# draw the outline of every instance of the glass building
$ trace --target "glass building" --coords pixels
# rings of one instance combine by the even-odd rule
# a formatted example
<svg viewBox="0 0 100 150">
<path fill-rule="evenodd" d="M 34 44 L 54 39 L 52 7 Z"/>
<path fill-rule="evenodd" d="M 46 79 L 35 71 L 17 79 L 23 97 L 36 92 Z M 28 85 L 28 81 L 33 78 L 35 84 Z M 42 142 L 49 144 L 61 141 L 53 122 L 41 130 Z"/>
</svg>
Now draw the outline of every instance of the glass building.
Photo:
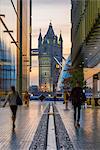
<svg viewBox="0 0 100 150">
<path fill-rule="evenodd" d="M 72 28 L 71 32 L 72 32 L 71 36 L 72 46 L 71 56 L 72 64 L 74 67 L 80 67 L 84 68 L 84 78 L 86 82 L 87 86 L 88 86 L 91 88 L 93 88 L 93 94 L 94 96 L 100 93 L 100 86 L 98 86 L 100 82 L 100 41 L 100 0 L 72 0 L 72 9 L 71 14 Z M 94 77 L 97 76 L 97 78 Z"/>
<path fill-rule="evenodd" d="M 11 85 L 16 85 L 16 46 L 15 41 L 16 43 L 16 37 L 17 21 L 17 17 L 16 13 L 14 9 L 14 6 L 17 7 L 17 2 L 16 0 L 10 1 L 12 0 L 0 0 L 0 96 L 5 95 L 9 90 Z"/>
<path fill-rule="evenodd" d="M 99 48 L 100 40 L 100 1 L 98 0 L 77 0 L 72 0 L 72 9 L 71 13 L 72 29 L 72 39 L 71 37 L 72 45 L 72 49 L 71 53 L 72 65 L 75 66 L 83 65 L 90 68 L 95 66 L 99 64 L 100 62 L 100 46 Z"/>
<path fill-rule="evenodd" d="M 66 60 L 65 64 L 61 72 L 59 79 L 58 85 L 58 89 L 60 89 L 63 93 L 64 91 L 65 90 L 70 91 L 71 89 L 70 80 L 72 76 L 70 73 L 71 65 L 71 57 L 70 54 Z"/>
<path fill-rule="evenodd" d="M 19 79 L 21 75 L 22 77 L 22 91 L 24 91 L 28 89 L 29 87 L 29 82 L 30 62 L 30 56 L 31 42 L 30 37 L 31 39 L 31 20 L 30 22 L 31 14 L 31 0 L 21 0 L 23 1 L 17 0 L 0 0 L 0 91 L 1 95 L 7 93 L 9 90 L 11 85 L 15 85 L 18 91 L 19 89 Z M 22 36 L 22 53 L 20 53 L 21 48 L 20 50 L 21 43 L 20 38 L 21 40 L 21 34 Z M 20 2 L 22 2 L 22 17 L 20 14 L 21 7 L 20 6 Z M 22 28 L 21 28 L 20 27 L 20 23 L 22 22 Z M 20 68 L 21 62 L 22 61 L 22 65 L 20 70 Z M 21 30 L 19 30 L 22 29 L 22 34 L 21 31 Z M 20 57 L 21 59 L 21 61 L 20 62 Z"/>
</svg>

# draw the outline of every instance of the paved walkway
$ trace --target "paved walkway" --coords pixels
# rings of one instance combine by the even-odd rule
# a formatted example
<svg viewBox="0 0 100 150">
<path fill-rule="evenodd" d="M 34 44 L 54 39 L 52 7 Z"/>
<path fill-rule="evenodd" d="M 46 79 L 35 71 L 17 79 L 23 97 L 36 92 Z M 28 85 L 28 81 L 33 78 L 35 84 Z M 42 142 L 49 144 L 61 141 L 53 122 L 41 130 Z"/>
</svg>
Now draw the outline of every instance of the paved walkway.
<svg viewBox="0 0 100 150">
<path fill-rule="evenodd" d="M 84 109 L 81 110 L 82 117 L 81 122 L 81 127 L 79 129 L 75 129 L 74 125 L 73 124 L 73 110 L 71 104 L 69 104 L 69 110 L 65 111 L 64 108 L 65 108 L 63 103 L 62 105 L 62 102 L 58 103 L 56 105 L 58 109 L 64 123 L 67 131 L 73 144 L 75 148 L 75 150 L 100 150 L 100 109 L 94 109 L 90 108 Z"/>
<path fill-rule="evenodd" d="M 0 150 L 28 150 L 30 145 L 31 145 L 34 135 L 38 125 L 39 121 L 44 109 L 47 104 L 45 102 L 42 106 L 40 103 L 36 102 L 31 102 L 30 106 L 29 108 L 22 106 L 22 107 L 18 109 L 17 116 L 16 125 L 16 129 L 14 133 L 13 134 L 12 130 L 11 113 L 9 107 L 1 108 L 0 109 Z M 56 105 L 64 123 L 67 131 L 72 142 L 74 146 L 75 150 L 100 150 L 100 109 L 91 109 L 93 108 L 83 109 L 81 110 L 82 116 L 81 122 L 81 126 L 79 129 L 75 129 L 74 125 L 73 124 L 73 110 L 71 105 L 69 105 L 69 110 L 65 111 L 62 102 L 57 102 Z"/>
<path fill-rule="evenodd" d="M 46 105 L 45 102 L 42 106 L 40 103 L 36 102 L 31 102 L 29 108 L 22 106 L 22 107 L 18 109 L 17 115 L 16 126 L 15 132 L 13 134 L 12 130 L 11 113 L 9 107 L 1 108 L 0 109 L 0 150 L 29 150 L 29 147 L 33 139 L 34 134 L 36 130 L 41 116 L 44 109 Z"/>
</svg>

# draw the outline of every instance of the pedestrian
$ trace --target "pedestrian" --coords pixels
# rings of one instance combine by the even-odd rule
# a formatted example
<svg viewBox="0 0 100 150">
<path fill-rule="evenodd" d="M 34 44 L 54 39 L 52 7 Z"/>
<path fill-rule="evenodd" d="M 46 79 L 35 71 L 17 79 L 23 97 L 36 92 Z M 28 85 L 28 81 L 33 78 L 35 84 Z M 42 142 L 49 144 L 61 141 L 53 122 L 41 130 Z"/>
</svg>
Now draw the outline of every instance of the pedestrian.
<svg viewBox="0 0 100 150">
<path fill-rule="evenodd" d="M 56 95 L 54 95 L 54 102 L 56 105 Z"/>
<path fill-rule="evenodd" d="M 9 104 L 12 114 L 12 119 L 13 131 L 15 128 L 16 115 L 18 106 L 16 102 L 16 100 L 19 94 L 18 93 L 15 89 L 15 86 L 11 86 L 11 92 L 7 95 L 6 100 L 3 106 L 4 108 L 7 102 L 9 102 Z"/>
<path fill-rule="evenodd" d="M 39 98 L 42 103 L 45 98 L 46 98 L 42 93 Z"/>
<path fill-rule="evenodd" d="M 68 108 L 68 103 L 69 95 L 66 89 L 64 92 L 64 101 L 66 111 Z"/>
<path fill-rule="evenodd" d="M 27 107 L 29 107 L 29 97 L 30 97 L 27 90 L 26 92 L 25 90 L 24 98 L 24 102 Z"/>
<path fill-rule="evenodd" d="M 73 88 L 71 92 L 72 106 L 73 104 L 74 110 L 74 123 L 75 127 L 80 127 L 80 112 L 82 103 L 86 100 L 84 95 L 83 92 L 82 88 L 80 86 L 80 82 L 77 81 L 76 83 L 76 87 Z M 78 113 L 78 117 L 77 115 Z"/>
</svg>

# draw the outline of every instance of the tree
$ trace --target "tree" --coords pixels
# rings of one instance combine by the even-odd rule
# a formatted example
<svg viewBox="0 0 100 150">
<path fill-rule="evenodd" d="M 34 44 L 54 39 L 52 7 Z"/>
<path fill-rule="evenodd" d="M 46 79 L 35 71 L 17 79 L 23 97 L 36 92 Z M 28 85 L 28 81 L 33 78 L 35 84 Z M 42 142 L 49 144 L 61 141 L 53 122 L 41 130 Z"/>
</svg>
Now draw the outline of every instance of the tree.
<svg viewBox="0 0 100 150">
<path fill-rule="evenodd" d="M 80 83 L 80 87 L 81 85 L 83 88 L 84 82 L 84 77 L 83 68 L 74 68 L 72 72 L 71 73 L 72 76 L 71 81 L 71 86 L 74 87 L 75 87 L 77 81 L 81 82 Z"/>
</svg>

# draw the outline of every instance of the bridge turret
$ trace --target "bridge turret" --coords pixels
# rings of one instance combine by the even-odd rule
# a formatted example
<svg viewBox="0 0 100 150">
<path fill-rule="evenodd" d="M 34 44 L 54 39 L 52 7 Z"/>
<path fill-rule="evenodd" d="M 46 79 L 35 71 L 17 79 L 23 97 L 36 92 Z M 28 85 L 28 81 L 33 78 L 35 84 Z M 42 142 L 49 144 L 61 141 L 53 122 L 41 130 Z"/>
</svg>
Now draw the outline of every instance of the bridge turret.
<svg viewBox="0 0 100 150">
<path fill-rule="evenodd" d="M 40 28 L 40 32 L 38 40 L 38 48 L 40 48 L 42 44 L 42 37 L 41 30 Z"/>
</svg>

